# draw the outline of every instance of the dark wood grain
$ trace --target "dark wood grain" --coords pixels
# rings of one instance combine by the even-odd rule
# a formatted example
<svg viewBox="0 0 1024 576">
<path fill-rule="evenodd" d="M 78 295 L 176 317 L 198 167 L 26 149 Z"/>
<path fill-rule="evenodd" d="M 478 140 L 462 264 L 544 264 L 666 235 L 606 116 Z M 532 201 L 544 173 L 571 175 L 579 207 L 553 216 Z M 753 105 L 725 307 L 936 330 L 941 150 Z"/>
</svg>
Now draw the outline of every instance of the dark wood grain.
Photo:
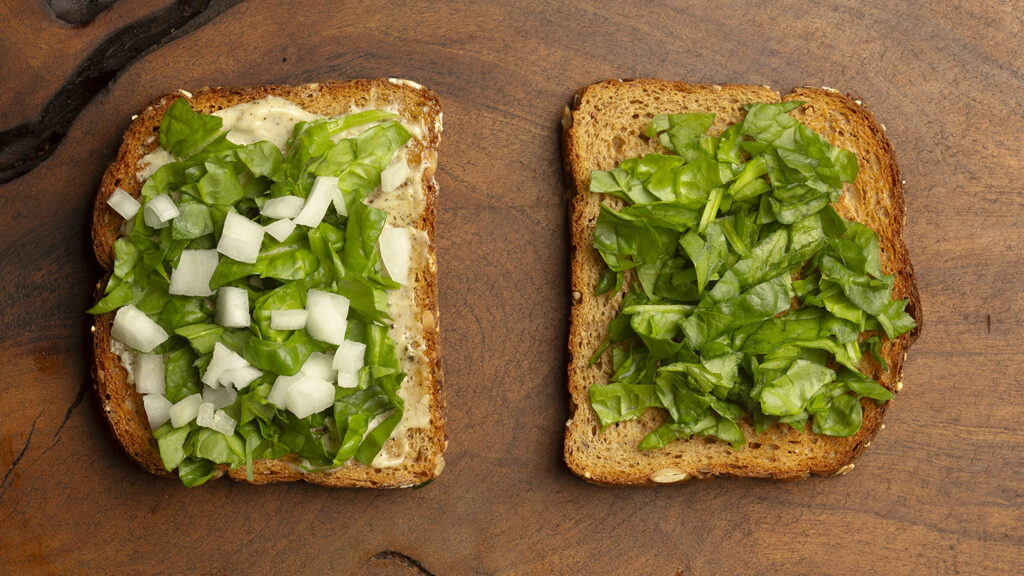
<svg viewBox="0 0 1024 576">
<path fill-rule="evenodd" d="M 64 80 L 56 90 L 48 92 L 35 85 L 28 103 L 16 89 L 2 95 L 13 105 L 23 107 L 45 95 L 46 101 L 33 117 L 21 118 L 19 122 L 0 130 L 0 183 L 6 183 L 32 170 L 51 155 L 67 134 L 70 126 L 89 102 L 132 62 L 148 51 L 152 51 L 212 19 L 242 0 L 176 0 L 119 27 L 100 31 L 101 40 L 94 44 L 90 35 L 72 34 L 73 42 L 64 43 L 65 31 L 52 27 L 52 19 L 69 25 L 79 18 L 92 18 L 97 10 L 108 7 L 100 4 L 77 3 L 78 11 L 56 5 L 49 16 L 29 10 L 20 23 L 27 29 L 35 24 L 32 34 L 12 34 L 7 37 L 15 39 L 5 48 L 12 49 L 15 55 L 9 54 L 10 63 L 41 62 L 48 66 L 54 64 L 52 73 L 43 73 L 48 77 L 61 76 L 56 71 L 73 63 L 73 71 L 63 75 Z M 117 23 L 117 14 L 103 19 L 97 28 L 104 28 Z M 75 48 L 87 50 L 75 61 L 64 56 L 76 53 Z M 30 37 L 34 44 L 17 42 Z M 41 46 L 47 50 L 36 51 Z"/>
<path fill-rule="evenodd" d="M 0 517 L 0 566 L 8 573 L 301 573 L 418 574 L 392 550 L 433 574 L 617 574 L 790 573 L 1003 574 L 1019 572 L 1024 551 L 1024 233 L 1024 49 L 1020 3 L 779 2 L 759 8 L 726 1 L 703 7 L 628 5 L 609 10 L 588 2 L 424 3 L 285 3 L 251 0 L 136 61 L 85 108 L 53 155 L 30 173 L 0 188 Z M 445 107 L 437 226 L 441 317 L 450 442 L 445 473 L 426 489 L 384 492 L 329 490 L 307 485 L 241 486 L 221 481 L 194 491 L 139 471 L 111 440 L 89 387 L 86 314 L 98 272 L 89 250 L 87 227 L 92 196 L 131 116 L 157 95 L 180 88 L 381 76 L 413 78 L 439 92 Z M 767 83 L 784 92 L 797 85 L 829 85 L 861 97 L 886 126 L 907 183 L 907 241 L 919 280 L 927 325 L 905 364 L 905 386 L 872 446 L 847 476 L 784 484 L 717 480 L 661 489 L 602 489 L 575 479 L 560 461 L 562 427 L 567 414 L 564 365 L 568 305 L 566 211 L 558 142 L 560 111 L 577 88 L 603 78 L 640 76 L 707 82 Z M 121 0 L 85 27 L 72 29 L 52 18 L 35 0 L 5 0 L 0 5 L 0 70 L 6 82 L 0 101 L 0 130 L 31 119 L 103 35 L 169 2 Z"/>
<path fill-rule="evenodd" d="M 0 52 L 3 56 L 3 69 L 7 85 L 0 95 L 0 130 L 5 130 L 35 117 L 40 113 L 48 100 L 74 71 L 83 56 L 98 45 L 113 31 L 171 3 L 172 0 L 140 0 L 131 2 L 118 2 L 100 14 L 87 26 L 73 27 L 55 17 L 49 6 L 43 2 L 27 2 L 7 1 L 0 3 L 0 17 L 5 33 L 0 36 Z"/>
</svg>

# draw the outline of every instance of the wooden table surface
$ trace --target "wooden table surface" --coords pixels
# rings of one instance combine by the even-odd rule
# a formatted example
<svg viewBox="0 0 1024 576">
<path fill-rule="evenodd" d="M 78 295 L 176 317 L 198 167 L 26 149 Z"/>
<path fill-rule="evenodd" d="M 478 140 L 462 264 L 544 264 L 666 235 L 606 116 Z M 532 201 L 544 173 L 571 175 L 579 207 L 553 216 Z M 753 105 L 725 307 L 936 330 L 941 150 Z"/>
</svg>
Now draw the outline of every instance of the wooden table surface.
<svg viewBox="0 0 1024 576">
<path fill-rule="evenodd" d="M 66 1 L 2 0 L 0 10 L 0 235 L 0 572 L 19 574 L 722 574 L 785 573 L 1010 574 L 1024 569 L 1024 247 L 1024 6 L 1019 2 L 778 2 L 758 8 L 727 1 L 697 7 L 638 2 L 606 9 L 587 1 L 446 3 L 195 0 L 119 0 L 83 26 L 71 27 Z M 87 227 L 93 195 L 132 115 L 157 96 L 175 89 L 384 76 L 411 78 L 437 91 L 444 103 L 437 244 L 449 444 L 443 476 L 422 490 L 333 490 L 297 483 L 254 488 L 221 480 L 195 490 L 143 473 L 117 447 L 102 418 L 88 378 L 88 308 L 99 272 L 91 253 Z M 657 77 L 690 81 L 768 84 L 784 92 L 797 85 L 828 85 L 861 98 L 887 127 L 906 181 L 907 241 L 919 280 L 926 322 L 905 366 L 905 384 L 881 432 L 850 474 L 789 483 L 717 480 L 653 489 L 607 489 L 586 484 L 568 472 L 561 460 L 562 430 L 568 413 L 565 368 L 569 300 L 567 214 L 560 160 L 559 119 L 576 88 L 612 77 Z"/>
</svg>

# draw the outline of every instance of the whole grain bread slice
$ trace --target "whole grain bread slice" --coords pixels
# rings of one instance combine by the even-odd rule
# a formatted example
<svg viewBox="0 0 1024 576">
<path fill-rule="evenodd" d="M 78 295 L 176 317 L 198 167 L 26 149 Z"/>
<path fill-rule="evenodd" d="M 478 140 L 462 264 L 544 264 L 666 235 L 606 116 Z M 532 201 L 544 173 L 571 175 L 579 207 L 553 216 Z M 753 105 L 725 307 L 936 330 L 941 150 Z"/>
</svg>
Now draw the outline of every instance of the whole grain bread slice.
<svg viewBox="0 0 1024 576">
<path fill-rule="evenodd" d="M 614 424 L 602 432 L 588 398 L 588 388 L 609 383 L 612 370 L 611 353 L 604 354 L 592 367 L 587 365 L 621 306 L 622 294 L 594 296 L 594 289 L 603 268 L 591 236 L 602 202 L 618 210 L 622 201 L 589 193 L 590 170 L 610 170 L 622 160 L 648 153 L 666 153 L 657 141 L 642 137 L 646 126 L 656 113 L 715 112 L 714 134 L 745 117 L 745 103 L 780 101 L 780 95 L 766 86 L 740 85 L 699 85 L 650 79 L 604 81 L 580 89 L 564 115 L 563 151 L 571 204 L 571 297 L 568 380 L 571 414 L 565 430 L 564 458 L 572 471 L 590 482 L 607 485 L 644 485 L 718 476 L 733 476 L 790 479 L 846 472 L 881 427 L 889 403 L 880 406 L 870 399 L 862 399 L 863 423 L 858 433 L 848 438 L 824 436 L 778 424 L 755 436 L 750 422 L 740 422 L 749 444 L 741 451 L 718 439 L 699 437 L 678 440 L 659 450 L 637 450 L 638 441 L 665 421 L 663 410 L 650 408 L 640 419 Z M 893 392 L 902 388 L 902 369 L 907 349 L 918 336 L 922 323 L 920 300 L 908 252 L 901 236 L 905 220 L 904 189 L 894 154 L 883 127 L 861 103 L 828 88 L 798 88 L 781 99 L 807 102 L 791 114 L 836 145 L 852 151 L 858 157 L 859 171 L 855 182 L 844 186 L 842 198 L 834 206 L 842 217 L 862 223 L 878 232 L 883 273 L 895 274 L 894 298 L 909 298 L 908 310 L 918 327 L 892 341 L 885 339 L 881 353 L 890 368 L 886 372 L 867 354 L 860 369 Z"/>
<path fill-rule="evenodd" d="M 92 242 L 98 261 L 108 272 L 112 270 L 114 241 L 122 234 L 123 220 L 106 202 L 118 187 L 138 198 L 143 184 L 137 176 L 141 158 L 159 146 L 159 128 L 164 113 L 173 102 L 184 96 L 195 110 L 206 113 L 270 96 L 284 98 L 312 113 L 327 116 L 339 116 L 355 108 L 385 107 L 397 111 L 406 123 L 423 125 L 424 130 L 407 143 L 409 163 L 422 162 L 422 186 L 424 201 L 420 217 L 411 225 L 429 237 L 426 261 L 416 262 L 409 280 L 414 282 L 414 308 L 419 315 L 426 366 L 423 378 L 413 378 L 412 385 L 428 396 L 429 427 L 406 430 L 404 438 L 392 438 L 389 442 L 408 442 L 407 458 L 397 467 L 373 468 L 352 460 L 338 469 L 316 472 L 305 472 L 295 457 L 289 456 L 276 460 L 257 460 L 253 466 L 253 484 L 301 480 L 326 486 L 387 488 L 416 485 L 436 477 L 445 466 L 442 455 L 447 445 L 440 351 L 434 230 L 438 188 L 435 177 L 442 124 L 441 102 L 433 92 L 408 80 L 379 79 L 320 83 L 295 86 L 271 85 L 243 88 L 204 88 L 193 95 L 183 91 L 158 98 L 135 118 L 127 130 L 117 156 L 105 172 L 93 210 Z M 150 473 L 169 476 L 161 461 L 140 396 L 135 390 L 119 357 L 111 351 L 111 329 L 114 313 L 97 316 L 93 330 L 94 382 L 104 412 L 115 436 L 132 459 Z M 245 466 L 231 470 L 221 465 L 221 474 L 238 481 L 248 481 Z M 97 287 L 101 294 L 106 278 Z"/>
</svg>

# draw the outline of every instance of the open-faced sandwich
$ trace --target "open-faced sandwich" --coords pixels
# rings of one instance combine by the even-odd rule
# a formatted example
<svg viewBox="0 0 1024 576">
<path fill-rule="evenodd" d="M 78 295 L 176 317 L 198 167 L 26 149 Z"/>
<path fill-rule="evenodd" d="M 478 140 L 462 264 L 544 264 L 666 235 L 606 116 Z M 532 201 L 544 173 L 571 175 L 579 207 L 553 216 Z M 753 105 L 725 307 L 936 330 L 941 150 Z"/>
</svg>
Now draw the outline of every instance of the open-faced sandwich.
<svg viewBox="0 0 1024 576">
<path fill-rule="evenodd" d="M 96 391 L 115 435 L 131 457 L 150 473 L 176 475 L 189 487 L 223 475 L 254 483 L 297 480 L 332 486 L 397 487 L 421 484 L 440 474 L 446 441 L 440 367 L 434 243 L 437 153 L 442 124 L 436 95 L 411 81 L 389 79 L 236 89 L 218 88 L 164 96 L 134 118 L 116 158 L 106 172 L 94 208 L 93 239 L 96 257 L 109 274 L 101 284 L 102 297 L 93 308 Z"/>
<path fill-rule="evenodd" d="M 784 479 L 844 472 L 880 429 L 885 412 L 901 382 L 903 360 L 920 327 L 920 305 L 912 267 L 901 234 L 905 218 L 903 188 L 893 151 L 882 127 L 860 103 L 829 89 L 799 88 L 784 97 L 764 86 L 700 85 L 645 79 L 596 83 L 579 91 L 564 120 L 564 149 L 571 196 L 572 278 L 569 383 L 572 412 L 566 429 L 565 458 L 572 471 L 595 483 L 617 485 L 664 483 L 713 476 L 746 476 Z"/>
</svg>

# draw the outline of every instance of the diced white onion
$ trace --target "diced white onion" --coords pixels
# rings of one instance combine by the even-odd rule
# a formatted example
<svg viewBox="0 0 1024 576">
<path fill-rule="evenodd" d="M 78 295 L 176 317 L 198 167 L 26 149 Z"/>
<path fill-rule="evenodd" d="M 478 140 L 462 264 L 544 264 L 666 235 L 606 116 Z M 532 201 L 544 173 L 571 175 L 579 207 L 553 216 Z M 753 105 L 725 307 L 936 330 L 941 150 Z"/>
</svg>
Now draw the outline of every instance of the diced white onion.
<svg viewBox="0 0 1024 576">
<path fill-rule="evenodd" d="M 169 416 L 171 423 L 174 428 L 178 428 L 187 424 L 196 418 L 199 407 L 203 402 L 202 396 L 198 393 L 187 397 L 172 405 L 169 409 Z"/>
<path fill-rule="evenodd" d="M 162 394 L 148 394 L 143 397 L 143 403 L 151 429 L 155 430 L 161 426 L 169 420 L 170 416 L 169 411 L 173 404 Z"/>
<path fill-rule="evenodd" d="M 338 177 L 318 176 L 315 181 L 302 209 L 294 219 L 296 224 L 314 228 L 320 224 L 333 200 L 334 194 L 338 189 Z"/>
<path fill-rule="evenodd" d="M 306 329 L 310 336 L 318 340 L 335 345 L 341 344 L 344 340 L 347 327 L 347 317 L 349 306 L 349 300 L 343 296 L 337 294 L 312 289 L 307 292 L 307 300 L 306 309 L 308 313 Z"/>
<path fill-rule="evenodd" d="M 337 372 L 332 366 L 333 359 L 330 355 L 320 352 L 312 352 L 300 369 L 300 372 L 309 376 L 320 380 L 329 381 L 335 380 Z"/>
<path fill-rule="evenodd" d="M 203 427 L 210 427 L 213 422 L 213 417 L 215 409 L 214 405 L 212 403 L 203 401 L 198 408 L 196 418 L 196 425 Z"/>
<path fill-rule="evenodd" d="M 202 393 L 202 397 L 204 401 L 212 404 L 214 408 L 219 409 L 229 406 L 237 400 L 237 393 L 235 389 L 229 387 L 219 388 L 213 388 L 205 385 Z"/>
<path fill-rule="evenodd" d="M 385 226 L 382 231 L 378 241 L 382 260 L 390 278 L 403 285 L 407 283 L 410 262 L 411 248 L 411 240 L 408 228 Z"/>
<path fill-rule="evenodd" d="M 218 261 L 217 251 L 210 249 L 204 250 L 183 250 L 180 257 L 178 267 L 173 270 L 168 291 L 172 295 L 197 296 L 205 297 L 213 295 L 213 291 L 209 287 L 210 281 L 217 267 Z"/>
<path fill-rule="evenodd" d="M 117 187 L 114 192 L 107 200 L 107 204 L 126 220 L 132 219 L 138 212 L 141 207 L 140 202 L 129 194 L 123 188 Z"/>
<path fill-rule="evenodd" d="M 141 394 L 164 394 L 165 390 L 166 372 L 164 357 L 159 354 L 151 354 L 141 353 L 136 355 L 133 372 L 137 392 Z"/>
<path fill-rule="evenodd" d="M 301 379 L 292 383 L 288 388 L 286 402 L 288 410 L 298 417 L 303 418 L 326 409 L 333 405 L 335 388 L 331 383 L 303 375 Z"/>
<path fill-rule="evenodd" d="M 266 399 L 278 408 L 282 410 L 287 409 L 287 392 L 291 385 L 304 377 L 301 373 L 291 376 L 281 375 L 277 377 Z"/>
<path fill-rule="evenodd" d="M 359 383 L 357 375 L 343 372 L 338 372 L 338 386 L 342 388 L 357 388 Z"/>
<path fill-rule="evenodd" d="M 148 353 L 168 339 L 168 333 L 134 305 L 127 305 L 117 310 L 111 330 L 112 337 L 137 350 Z"/>
<path fill-rule="evenodd" d="M 222 410 L 216 410 L 213 416 L 213 420 L 210 428 L 223 434 L 230 436 L 234 434 L 236 424 L 235 420 Z"/>
<path fill-rule="evenodd" d="M 265 232 L 278 241 L 283 242 L 291 235 L 297 225 L 291 219 L 279 219 L 265 226 L 264 227 Z"/>
<path fill-rule="evenodd" d="M 179 212 L 177 207 L 168 195 L 161 194 L 147 201 L 144 208 L 144 220 L 147 225 L 155 229 L 161 229 L 167 227 L 172 219 L 178 216 Z"/>
<path fill-rule="evenodd" d="M 333 205 L 337 213 L 342 216 L 347 216 L 347 208 L 344 197 L 340 190 L 335 190 L 332 199 Z"/>
<path fill-rule="evenodd" d="M 346 340 L 339 344 L 338 348 L 333 358 L 332 367 L 342 373 L 355 375 L 364 365 L 364 361 L 366 348 L 366 344 Z"/>
<path fill-rule="evenodd" d="M 236 390 L 240 390 L 248 386 L 254 381 L 263 375 L 259 369 L 249 365 L 243 367 L 233 368 L 224 371 L 219 378 L 220 383 L 225 387 L 229 387 L 233 386 Z"/>
<path fill-rule="evenodd" d="M 391 163 L 381 174 L 381 188 L 383 192 L 390 192 L 394 190 L 408 179 L 410 172 L 407 162 L 402 159 L 398 159 L 398 161 Z"/>
<path fill-rule="evenodd" d="M 217 246 L 217 251 L 232 259 L 246 263 L 256 263 L 264 235 L 264 227 L 233 211 L 227 214 L 222 233 Z"/>
<path fill-rule="evenodd" d="M 266 217 L 274 219 L 288 219 L 293 218 L 299 214 L 306 200 L 301 197 L 292 195 L 270 198 L 264 205 L 261 210 L 261 214 Z"/>
<path fill-rule="evenodd" d="M 221 378 L 224 372 L 231 369 L 249 366 L 248 362 L 242 357 L 219 342 L 216 341 L 211 359 L 201 379 L 203 383 L 211 387 L 215 388 L 221 385 Z"/>
<path fill-rule="evenodd" d="M 200 404 L 197 412 L 196 421 L 197 425 L 215 430 L 229 436 L 234 433 L 236 422 L 222 410 L 215 409 L 214 403 L 204 402 Z"/>
<path fill-rule="evenodd" d="M 304 309 L 291 309 L 287 310 L 271 310 L 270 328 L 274 330 L 296 330 L 304 328 L 307 322 L 308 312 Z"/>
<path fill-rule="evenodd" d="M 249 304 L 249 292 L 243 288 L 227 286 L 223 286 L 217 290 L 216 313 L 216 323 L 227 328 L 245 328 L 250 325 Z"/>
</svg>

